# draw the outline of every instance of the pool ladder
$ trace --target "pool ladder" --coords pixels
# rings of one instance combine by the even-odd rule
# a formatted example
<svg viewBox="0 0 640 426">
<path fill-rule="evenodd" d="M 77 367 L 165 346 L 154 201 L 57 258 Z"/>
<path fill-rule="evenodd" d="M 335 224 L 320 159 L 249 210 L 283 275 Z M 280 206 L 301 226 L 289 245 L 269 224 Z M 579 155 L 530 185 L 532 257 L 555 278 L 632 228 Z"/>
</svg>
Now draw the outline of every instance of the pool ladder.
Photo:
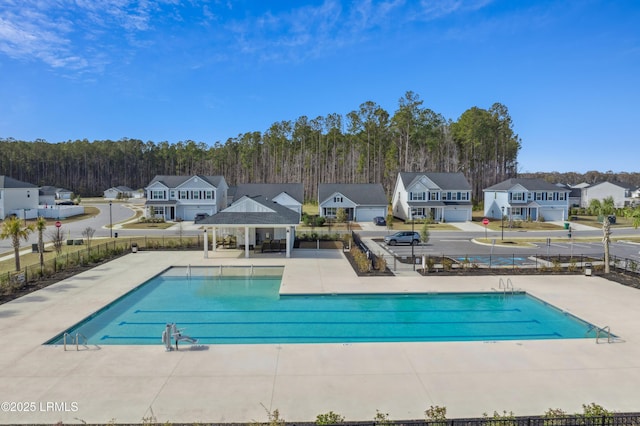
<svg viewBox="0 0 640 426">
<path fill-rule="evenodd" d="M 69 337 L 73 337 L 72 343 L 76 345 L 76 350 L 79 351 L 80 340 L 82 337 L 83 341 L 82 346 L 83 346 L 88 349 L 87 342 L 88 344 L 88 339 L 84 335 L 80 333 L 76 333 L 76 334 L 72 336 L 71 334 L 65 332 L 63 336 L 63 343 L 64 351 L 67 351 L 67 338 Z"/>
<path fill-rule="evenodd" d="M 611 333 L 610 326 L 606 326 L 601 328 L 597 327 L 596 338 L 596 343 L 599 343 L 599 340 L 601 336 L 601 333 L 605 335 L 607 338 L 607 343 L 612 343 L 614 340 Z"/>
<path fill-rule="evenodd" d="M 510 278 L 507 278 L 506 284 L 503 278 L 500 278 L 499 283 L 499 289 L 497 290 L 502 290 L 505 294 L 509 292 L 510 293 L 514 293 L 515 291 L 513 284 Z"/>
</svg>

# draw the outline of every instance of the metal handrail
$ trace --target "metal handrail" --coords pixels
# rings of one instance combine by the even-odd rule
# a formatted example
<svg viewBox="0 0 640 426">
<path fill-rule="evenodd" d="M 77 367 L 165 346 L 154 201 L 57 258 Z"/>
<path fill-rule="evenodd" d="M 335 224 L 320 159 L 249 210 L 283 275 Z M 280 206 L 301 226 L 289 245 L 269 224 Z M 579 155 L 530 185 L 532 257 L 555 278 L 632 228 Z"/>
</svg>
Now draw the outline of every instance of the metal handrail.
<svg viewBox="0 0 640 426">
<path fill-rule="evenodd" d="M 88 340 L 86 336 L 80 333 L 76 333 L 72 342 L 76 345 L 76 350 L 79 351 L 80 339 L 81 337 L 83 340 L 82 346 L 87 347 Z M 67 337 L 71 336 L 70 334 L 65 332 L 63 335 L 63 345 L 64 351 L 67 351 Z"/>
<path fill-rule="evenodd" d="M 596 338 L 596 343 L 599 343 L 600 334 L 602 333 L 606 333 L 607 339 L 607 343 L 612 343 L 613 341 L 611 334 L 610 326 L 605 326 L 605 327 L 597 329 Z"/>
</svg>

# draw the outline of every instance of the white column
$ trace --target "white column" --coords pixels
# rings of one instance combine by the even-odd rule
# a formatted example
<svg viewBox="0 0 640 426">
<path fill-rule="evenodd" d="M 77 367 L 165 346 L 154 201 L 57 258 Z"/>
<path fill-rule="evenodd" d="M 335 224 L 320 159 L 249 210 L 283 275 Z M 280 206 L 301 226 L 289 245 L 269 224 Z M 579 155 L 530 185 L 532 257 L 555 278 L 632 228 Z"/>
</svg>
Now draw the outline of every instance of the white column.
<svg viewBox="0 0 640 426">
<path fill-rule="evenodd" d="M 212 248 L 214 252 L 217 250 L 217 229 L 216 227 L 212 227 Z"/>
<path fill-rule="evenodd" d="M 249 247 L 249 227 L 247 226 L 245 226 L 245 258 L 249 258 L 249 252 L 250 254 Z"/>
<path fill-rule="evenodd" d="M 287 227 L 286 230 L 286 257 L 289 258 L 291 257 L 291 243 L 290 241 L 292 233 L 291 231 L 291 227 Z"/>
<path fill-rule="evenodd" d="M 207 259 L 208 257 L 208 235 L 206 227 L 204 229 L 204 258 Z"/>
</svg>

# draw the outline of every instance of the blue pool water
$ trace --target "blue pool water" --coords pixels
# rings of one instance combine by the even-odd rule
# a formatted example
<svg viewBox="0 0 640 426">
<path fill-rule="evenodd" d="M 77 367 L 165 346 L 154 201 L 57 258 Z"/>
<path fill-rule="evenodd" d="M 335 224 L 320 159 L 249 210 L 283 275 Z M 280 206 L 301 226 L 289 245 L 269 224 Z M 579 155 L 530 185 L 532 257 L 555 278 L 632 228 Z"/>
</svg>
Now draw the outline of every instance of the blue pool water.
<svg viewBox="0 0 640 426">
<path fill-rule="evenodd" d="M 183 333 L 198 339 L 199 344 L 304 343 L 346 342 L 469 341 L 585 338 L 596 336 L 591 325 L 525 293 L 506 295 L 502 293 L 351 295 L 279 295 L 280 277 L 187 277 L 179 275 L 157 276 L 67 331 L 71 336 L 80 333 L 87 337 L 89 343 L 101 345 L 161 345 L 161 335 L 167 323 L 176 323 Z M 62 344 L 62 333 L 47 344 Z"/>
</svg>

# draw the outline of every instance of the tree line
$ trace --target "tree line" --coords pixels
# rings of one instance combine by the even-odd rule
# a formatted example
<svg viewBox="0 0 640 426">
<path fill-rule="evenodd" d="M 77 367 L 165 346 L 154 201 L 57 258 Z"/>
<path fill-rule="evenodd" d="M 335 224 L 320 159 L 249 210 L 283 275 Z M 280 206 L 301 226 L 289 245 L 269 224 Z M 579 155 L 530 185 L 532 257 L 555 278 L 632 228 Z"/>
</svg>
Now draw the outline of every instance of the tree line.
<svg viewBox="0 0 640 426">
<path fill-rule="evenodd" d="M 230 185 L 242 183 L 279 183 L 302 182 L 307 200 L 316 200 L 318 183 L 381 183 L 390 196 L 398 171 L 462 172 L 472 185 L 474 200 L 481 200 L 483 188 L 517 175 L 517 158 L 521 144 L 506 106 L 495 102 L 488 110 L 472 106 L 454 121 L 426 107 L 416 93 L 409 91 L 400 99 L 393 115 L 374 102 L 368 100 L 344 116 L 336 113 L 311 118 L 305 117 L 273 123 L 266 131 L 251 131 L 212 145 L 190 140 L 175 143 L 146 141 L 127 138 L 116 140 L 80 140 L 52 143 L 43 140 L 21 141 L 12 138 L 0 139 L 0 174 L 41 186 L 50 185 L 68 189 L 81 196 L 101 196 L 104 190 L 114 186 L 123 185 L 136 189 L 144 187 L 156 175 L 223 175 Z"/>
</svg>

